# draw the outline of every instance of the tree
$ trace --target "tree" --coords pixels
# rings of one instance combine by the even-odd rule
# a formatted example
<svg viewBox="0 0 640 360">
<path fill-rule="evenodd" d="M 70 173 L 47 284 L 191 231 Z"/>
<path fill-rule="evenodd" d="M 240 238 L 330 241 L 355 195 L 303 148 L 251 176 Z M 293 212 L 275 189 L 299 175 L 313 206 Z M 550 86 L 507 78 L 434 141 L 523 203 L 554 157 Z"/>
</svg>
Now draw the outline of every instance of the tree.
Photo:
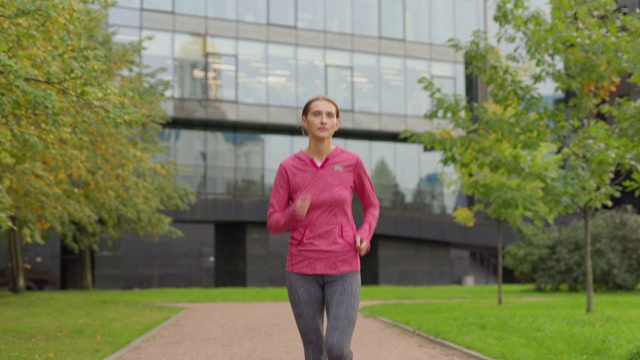
<svg viewBox="0 0 640 360">
<path fill-rule="evenodd" d="M 407 132 L 403 135 L 413 141 L 417 141 L 442 152 L 442 164 L 452 166 L 458 175 L 452 182 L 461 187 L 465 194 L 475 196 L 476 202 L 472 209 L 458 208 L 453 215 L 463 225 L 472 226 L 475 222 L 474 216 L 469 216 L 470 210 L 484 212 L 497 222 L 498 286 L 498 305 L 502 304 L 503 225 L 507 223 L 518 227 L 526 217 L 539 222 L 553 218 L 553 201 L 546 199 L 551 185 L 547 181 L 547 174 L 558 168 L 557 157 L 550 155 L 549 132 L 532 131 L 540 120 L 540 115 L 531 109 L 538 109 L 544 106 L 543 99 L 535 94 L 535 88 L 520 80 L 522 67 L 509 64 L 496 48 L 491 46 L 482 33 L 477 33 L 473 41 L 466 47 L 458 42 L 452 42 L 452 46 L 459 51 L 464 51 L 471 65 L 468 70 L 481 77 L 489 89 L 491 101 L 477 104 L 469 102 L 464 97 L 445 94 L 426 78 L 419 80 L 432 98 L 432 108 L 425 116 L 430 119 L 445 118 L 451 119 L 447 127 L 423 134 Z M 531 100 L 529 104 L 524 104 L 519 95 Z"/>
<path fill-rule="evenodd" d="M 483 78 L 487 84 L 491 101 L 497 104 L 502 112 L 517 112 L 519 123 L 509 131 L 524 131 L 524 136 L 513 133 L 517 139 L 534 148 L 539 157 L 547 148 L 548 155 L 539 158 L 546 188 L 544 200 L 557 213 L 581 214 L 584 222 L 585 287 L 587 296 L 586 312 L 593 312 L 593 273 L 591 257 L 591 217 L 596 210 L 610 203 L 611 198 L 621 194 L 623 177 L 615 178 L 616 173 L 628 175 L 627 187 L 637 186 L 640 177 L 632 175 L 640 170 L 638 159 L 639 151 L 635 141 L 640 133 L 640 125 L 637 121 L 640 109 L 637 102 L 615 95 L 620 84 L 639 84 L 640 74 L 633 71 L 640 68 L 640 59 L 637 55 L 640 26 L 637 16 L 628 16 L 616 11 L 615 2 L 608 0 L 591 0 L 588 7 L 580 0 L 558 0 L 553 2 L 548 13 L 538 10 L 528 10 L 525 0 L 498 0 L 494 18 L 499 27 L 496 44 L 510 46 L 514 50 L 503 56 L 495 56 L 497 47 L 490 46 L 478 33 L 468 45 L 452 42 L 455 50 L 472 52 L 469 70 Z M 541 106 L 541 95 L 538 86 L 549 82 L 555 84 L 556 93 L 568 94 L 566 101 L 552 106 Z M 520 69 L 518 74 L 507 73 L 492 80 L 488 71 L 500 60 Z M 481 123 L 489 115 L 484 105 L 471 108 L 471 112 Z M 454 119 L 469 110 L 457 101 L 448 113 Z M 505 152 L 496 158 L 500 171 L 513 172 L 502 164 L 501 157 L 513 155 Z M 495 125 L 497 129 L 507 129 L 504 118 Z M 508 140 L 511 145 L 520 142 Z"/>
<path fill-rule="evenodd" d="M 66 246 L 79 252 L 94 250 L 101 239 L 114 239 L 123 231 L 158 234 L 177 234 L 164 210 L 184 207 L 191 198 L 190 191 L 174 182 L 176 168 L 173 164 L 153 161 L 161 147 L 157 134 L 166 118 L 160 106 L 165 85 L 161 83 L 139 63 L 140 44 L 117 44 L 104 26 L 107 10 L 111 5 L 109 1 L 63 0 L 30 3 L 0 0 L 0 26 L 4 31 L 0 46 L 0 128 L 10 134 L 0 153 L 2 180 L 8 199 L 6 203 L 12 226 L 1 228 L 10 231 L 14 269 L 22 268 L 19 243 L 43 242 L 42 232 L 51 230 L 61 235 Z M 14 271 L 16 292 L 23 290 L 24 282 L 19 271 Z"/>
</svg>

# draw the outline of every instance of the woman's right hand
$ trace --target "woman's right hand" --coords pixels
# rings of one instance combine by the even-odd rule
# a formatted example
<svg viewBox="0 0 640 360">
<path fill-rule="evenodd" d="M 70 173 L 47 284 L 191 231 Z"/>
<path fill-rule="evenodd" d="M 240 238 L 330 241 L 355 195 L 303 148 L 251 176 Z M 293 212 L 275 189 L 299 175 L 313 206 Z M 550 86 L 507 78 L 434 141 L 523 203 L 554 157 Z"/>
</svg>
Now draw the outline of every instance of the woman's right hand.
<svg viewBox="0 0 640 360">
<path fill-rule="evenodd" d="M 308 210 L 310 204 L 310 200 L 311 200 L 309 196 L 300 196 L 295 203 L 295 211 L 296 215 L 299 219 L 303 219 L 305 216 Z"/>
</svg>

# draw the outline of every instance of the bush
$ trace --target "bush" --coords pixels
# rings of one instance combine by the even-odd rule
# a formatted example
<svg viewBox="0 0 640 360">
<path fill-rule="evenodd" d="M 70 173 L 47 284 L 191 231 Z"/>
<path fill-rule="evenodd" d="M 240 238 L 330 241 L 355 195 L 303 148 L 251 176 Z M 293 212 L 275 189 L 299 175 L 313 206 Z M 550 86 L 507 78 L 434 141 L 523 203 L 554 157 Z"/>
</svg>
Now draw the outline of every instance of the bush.
<svg viewBox="0 0 640 360">
<path fill-rule="evenodd" d="M 564 286 L 573 291 L 584 289 L 585 270 L 584 251 L 585 247 L 584 232 L 584 221 L 577 220 L 565 226 L 555 226 L 540 228 L 529 225 L 523 226 L 518 232 L 518 241 L 505 249 L 505 265 L 513 270 L 521 281 L 535 283 L 536 290 L 557 290 Z M 640 282 L 640 216 L 626 209 L 624 210 L 601 210 L 592 218 L 592 255 L 595 290 L 633 290 Z"/>
</svg>

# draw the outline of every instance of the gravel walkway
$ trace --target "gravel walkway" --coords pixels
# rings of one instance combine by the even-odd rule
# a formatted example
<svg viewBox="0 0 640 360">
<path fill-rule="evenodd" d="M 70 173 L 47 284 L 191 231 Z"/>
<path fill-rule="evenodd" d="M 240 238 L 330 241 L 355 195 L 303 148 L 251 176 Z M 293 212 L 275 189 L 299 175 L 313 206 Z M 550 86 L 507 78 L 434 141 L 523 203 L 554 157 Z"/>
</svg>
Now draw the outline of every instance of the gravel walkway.
<svg viewBox="0 0 640 360">
<path fill-rule="evenodd" d="M 289 304 L 285 302 L 272 303 L 244 303 L 168 304 L 185 308 L 182 312 L 118 352 L 107 358 L 108 360 L 163 359 L 208 359 L 231 360 L 300 360 L 304 358 L 301 342 Z M 447 346 L 412 333 L 376 318 L 366 317 L 360 313 L 352 344 L 355 359 L 380 360 L 459 360 L 488 359 L 480 355 Z"/>
</svg>

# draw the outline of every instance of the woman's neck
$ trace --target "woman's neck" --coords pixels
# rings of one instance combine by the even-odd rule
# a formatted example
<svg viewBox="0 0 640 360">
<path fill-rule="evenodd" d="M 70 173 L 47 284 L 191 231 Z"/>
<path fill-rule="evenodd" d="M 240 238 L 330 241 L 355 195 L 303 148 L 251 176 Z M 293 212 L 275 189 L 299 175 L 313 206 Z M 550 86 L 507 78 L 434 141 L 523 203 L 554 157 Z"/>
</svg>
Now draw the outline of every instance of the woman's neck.
<svg viewBox="0 0 640 360">
<path fill-rule="evenodd" d="M 308 146 L 304 151 L 310 156 L 316 161 L 320 162 L 324 161 L 327 156 L 335 147 L 330 140 L 329 141 L 317 142 L 312 142 L 310 141 Z"/>
</svg>

